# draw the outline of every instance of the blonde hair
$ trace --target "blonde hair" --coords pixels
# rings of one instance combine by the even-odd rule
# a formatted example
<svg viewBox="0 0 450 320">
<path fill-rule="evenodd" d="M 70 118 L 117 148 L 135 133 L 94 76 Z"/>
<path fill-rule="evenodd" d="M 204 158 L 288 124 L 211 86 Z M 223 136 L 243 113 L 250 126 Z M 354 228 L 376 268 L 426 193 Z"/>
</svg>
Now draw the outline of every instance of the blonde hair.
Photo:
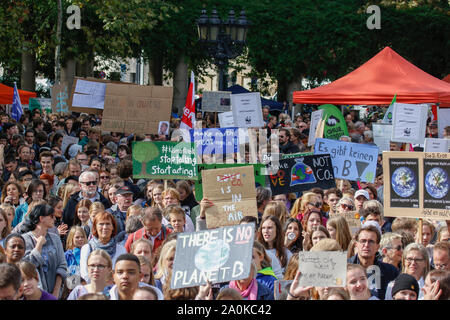
<svg viewBox="0 0 450 320">
<path fill-rule="evenodd" d="M 165 274 L 165 268 L 163 265 L 163 263 L 167 256 L 173 252 L 171 251 L 175 251 L 176 247 L 176 242 L 178 242 L 174 239 L 169 241 L 162 247 L 157 264 L 157 271 L 155 275 L 155 279 L 159 279 L 163 277 Z"/>
<path fill-rule="evenodd" d="M 409 243 L 411 244 L 407 245 L 403 252 L 402 259 L 402 273 L 406 273 L 406 257 L 409 253 L 409 252 L 414 250 L 420 252 L 425 262 L 425 267 L 422 275 L 424 279 L 430 270 L 430 262 L 428 252 L 426 248 L 421 244 L 415 243 Z"/>
<path fill-rule="evenodd" d="M 311 202 L 310 201 L 312 197 L 317 197 L 319 196 L 315 193 L 311 192 L 306 192 L 299 198 L 295 201 L 293 206 L 291 210 L 291 217 L 296 218 L 299 213 L 303 213 L 306 209 L 307 202 Z"/>
<path fill-rule="evenodd" d="M 336 240 L 329 238 L 326 238 L 322 239 L 313 246 L 310 250 L 311 251 L 342 251 L 342 249 L 338 242 Z"/>
<path fill-rule="evenodd" d="M 126 212 L 126 219 L 128 219 L 128 217 L 132 215 L 136 215 L 142 217 L 143 213 L 143 209 L 142 206 L 138 205 L 133 205 L 129 207 Z"/>
<path fill-rule="evenodd" d="M 65 184 L 59 189 L 58 194 L 62 200 L 63 202 L 63 207 L 65 208 L 73 192 L 78 186 L 68 183 L 66 184 Z"/>
<path fill-rule="evenodd" d="M 68 234 L 66 242 L 66 250 L 70 250 L 74 249 L 74 245 L 73 240 L 77 231 L 81 232 L 84 238 L 84 244 L 86 244 L 88 242 L 85 230 L 80 226 L 72 226 Z"/>
<path fill-rule="evenodd" d="M 262 218 L 266 216 L 272 215 L 277 217 L 280 221 L 281 224 L 284 225 L 286 221 L 288 214 L 288 212 L 285 204 L 279 201 L 271 201 L 266 205 Z"/>
<path fill-rule="evenodd" d="M 105 207 L 102 202 L 98 201 L 96 201 L 92 203 L 89 208 L 89 215 L 93 210 L 97 211 L 102 210 L 100 211 L 105 211 Z"/>
<path fill-rule="evenodd" d="M 107 263 L 107 267 L 111 269 L 112 269 L 112 261 L 111 257 L 105 250 L 101 249 L 96 249 L 89 254 L 87 261 L 89 263 L 90 258 L 95 256 L 99 256 L 105 259 Z"/>
</svg>

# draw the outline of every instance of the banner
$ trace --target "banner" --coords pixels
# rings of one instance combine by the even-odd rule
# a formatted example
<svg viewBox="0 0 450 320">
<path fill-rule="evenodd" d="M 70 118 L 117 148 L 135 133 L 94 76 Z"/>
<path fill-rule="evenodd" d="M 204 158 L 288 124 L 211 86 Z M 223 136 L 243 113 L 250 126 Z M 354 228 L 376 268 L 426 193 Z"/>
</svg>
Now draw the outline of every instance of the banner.
<svg viewBox="0 0 450 320">
<path fill-rule="evenodd" d="M 372 123 L 372 127 L 374 142 L 379 148 L 380 153 L 383 151 L 390 151 L 390 141 L 391 139 L 393 126 L 388 124 L 376 123 Z"/>
<path fill-rule="evenodd" d="M 222 168 L 232 168 L 237 167 L 248 166 L 248 164 L 242 163 L 243 164 L 236 163 L 232 164 L 198 164 L 197 167 L 198 174 L 198 178 L 195 182 L 195 198 L 199 203 L 203 198 L 203 190 L 202 183 L 203 185 L 202 175 L 202 171 L 206 170 Z M 254 167 L 255 186 L 267 186 L 266 179 L 266 175 L 264 175 L 265 164 L 250 164 Z"/>
<path fill-rule="evenodd" d="M 373 183 L 375 178 L 379 150 L 377 146 L 334 140 L 317 138 L 314 149 L 314 154 L 330 154 L 331 156 L 334 172 L 334 178 Z"/>
<path fill-rule="evenodd" d="M 235 126 L 241 128 L 252 128 L 258 127 L 260 128 L 264 126 L 264 123 L 262 113 L 261 100 L 259 92 L 251 92 L 253 93 L 233 94 L 231 96 L 233 117 Z"/>
<path fill-rule="evenodd" d="M 192 142 L 196 145 L 197 149 L 197 154 L 201 155 L 205 154 L 209 155 L 216 154 L 239 153 L 239 128 L 208 128 L 206 129 L 190 129 L 190 142 Z"/>
<path fill-rule="evenodd" d="M 383 152 L 384 184 L 384 208 L 385 216 L 390 216 L 395 217 L 400 216 L 418 218 L 427 218 L 437 220 L 450 220 L 450 198 L 449 194 L 450 184 L 449 178 L 450 174 L 450 153 L 406 152 Z"/>
<path fill-rule="evenodd" d="M 180 126 L 180 129 L 184 130 L 188 130 L 193 128 L 196 120 L 195 119 L 195 79 L 193 71 L 191 71 L 191 77 L 188 92 L 183 110 L 183 113 Z M 188 139 L 184 135 L 187 132 L 183 131 L 183 135 L 185 139 Z"/>
<path fill-rule="evenodd" d="M 450 139 L 445 139 L 429 138 L 425 138 L 424 152 L 449 152 L 450 144 Z"/>
<path fill-rule="evenodd" d="M 426 131 L 426 122 L 428 114 L 428 104 L 408 104 L 394 103 L 393 116 L 393 127 L 391 141 L 415 144 L 423 144 Z"/>
<path fill-rule="evenodd" d="M 234 122 L 233 115 L 232 111 L 227 112 L 219 113 L 218 116 L 219 123 L 221 128 L 234 127 Z"/>
<path fill-rule="evenodd" d="M 318 110 L 324 110 L 324 113 L 322 119 L 325 120 L 325 124 L 323 132 L 323 138 L 338 140 L 342 135 L 349 136 L 346 122 L 344 118 L 340 109 L 333 105 L 329 104 L 326 104 L 319 106 Z"/>
<path fill-rule="evenodd" d="M 252 216 L 257 217 L 257 211 L 254 171 L 254 167 L 250 165 L 231 168 L 204 170 L 202 176 L 204 188 L 203 189 L 204 196 L 213 202 L 214 206 L 206 209 L 206 223 L 208 229 L 231 225 L 239 224 L 240 220 L 245 216 Z"/>
<path fill-rule="evenodd" d="M 330 287 L 346 287 L 347 259 L 347 252 L 335 251 L 299 251 L 299 265 L 298 270 L 302 273 L 298 284 L 301 286 Z"/>
<path fill-rule="evenodd" d="M 202 112 L 227 112 L 231 110 L 231 92 L 227 91 L 204 91 L 202 95 Z"/>
<path fill-rule="evenodd" d="M 193 143 L 180 142 L 158 141 L 152 142 L 148 141 L 132 142 L 133 177 L 135 179 L 143 178 L 150 179 L 182 179 L 195 180 L 198 178 L 197 169 L 197 155 Z"/>
<path fill-rule="evenodd" d="M 322 109 L 320 110 L 319 110 L 312 112 L 311 117 L 310 127 L 308 139 L 308 146 L 313 146 L 317 135 L 316 134 L 316 129 L 323 117 L 324 110 Z"/>
<path fill-rule="evenodd" d="M 249 276 L 251 266 L 255 227 L 253 223 L 248 223 L 235 226 L 231 226 L 210 230 L 188 233 L 179 233 L 177 240 L 170 287 L 173 289 L 203 285 L 209 280 L 212 284 L 244 279 Z"/>
<path fill-rule="evenodd" d="M 269 176 L 270 187 L 272 191 L 272 195 L 285 194 L 292 192 L 302 192 L 310 189 L 316 187 L 327 189 L 336 187 L 331 158 L 329 154 L 322 155 L 314 155 L 297 158 L 283 159 L 279 161 L 279 169 L 273 171 L 277 173 Z"/>
</svg>

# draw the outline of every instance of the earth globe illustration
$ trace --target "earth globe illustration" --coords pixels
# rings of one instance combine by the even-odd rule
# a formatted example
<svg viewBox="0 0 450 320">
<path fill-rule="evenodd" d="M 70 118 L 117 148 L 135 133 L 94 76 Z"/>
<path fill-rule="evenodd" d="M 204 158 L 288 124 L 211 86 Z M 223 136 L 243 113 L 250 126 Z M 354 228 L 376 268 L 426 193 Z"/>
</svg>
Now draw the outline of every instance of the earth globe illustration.
<svg viewBox="0 0 450 320">
<path fill-rule="evenodd" d="M 394 172 L 391 179 L 391 183 L 394 190 L 400 197 L 409 197 L 415 192 L 417 185 L 417 181 L 416 177 L 414 173 L 410 168 L 406 167 L 398 167 Z"/>
<path fill-rule="evenodd" d="M 215 270 L 219 268 L 224 265 L 227 261 L 229 257 L 230 253 L 230 246 L 224 241 L 219 239 L 210 242 L 200 247 L 195 256 L 195 266 L 200 270 L 206 272 Z"/>
<path fill-rule="evenodd" d="M 434 198 L 440 199 L 446 196 L 449 190 L 449 185 L 448 176 L 445 170 L 439 167 L 435 167 L 428 171 L 425 177 L 425 186 L 428 193 Z"/>
</svg>

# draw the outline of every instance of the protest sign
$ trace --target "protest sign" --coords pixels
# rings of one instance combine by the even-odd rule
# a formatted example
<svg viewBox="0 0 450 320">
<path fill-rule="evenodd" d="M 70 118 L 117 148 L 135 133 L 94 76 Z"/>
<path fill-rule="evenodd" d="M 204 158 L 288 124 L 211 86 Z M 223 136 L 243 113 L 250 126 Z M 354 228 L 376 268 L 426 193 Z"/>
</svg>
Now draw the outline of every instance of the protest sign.
<svg viewBox="0 0 450 320">
<path fill-rule="evenodd" d="M 51 106 L 52 112 L 59 113 L 68 113 L 69 111 L 69 104 L 68 106 L 70 92 L 67 83 L 63 82 L 63 83 L 53 85 L 51 89 Z"/>
<path fill-rule="evenodd" d="M 206 129 L 190 129 L 190 142 L 192 142 L 196 145 L 197 149 L 197 154 L 201 155 L 205 154 L 209 155 L 216 154 L 224 154 L 235 153 L 239 152 L 239 128 L 208 128 Z"/>
<path fill-rule="evenodd" d="M 66 135 L 64 135 L 61 147 L 61 151 L 63 155 L 64 155 L 68 146 L 72 144 L 76 144 L 79 142 L 79 138 L 78 137 L 74 137 Z"/>
<path fill-rule="evenodd" d="M 157 142 L 141 141 L 132 143 L 133 178 L 137 179 L 141 178 L 156 179 L 182 179 L 197 180 L 197 156 L 193 143 L 180 142 L 156 141 Z"/>
<path fill-rule="evenodd" d="M 374 142 L 378 147 L 380 152 L 385 151 L 390 151 L 390 141 L 391 139 L 393 126 L 388 124 L 376 123 L 372 123 L 372 127 Z"/>
<path fill-rule="evenodd" d="M 249 276 L 251 266 L 255 227 L 254 223 L 248 223 L 235 226 L 231 226 L 215 229 L 189 233 L 180 233 L 177 238 L 176 248 L 170 287 L 173 289 L 203 285 L 209 280 L 212 284 L 244 279 Z"/>
<path fill-rule="evenodd" d="M 343 116 L 341 111 L 336 106 L 329 104 L 321 105 L 318 109 L 324 111 L 322 118 L 324 121 L 323 138 L 338 140 L 342 136 L 348 136 L 348 131 L 346 122 Z"/>
<path fill-rule="evenodd" d="M 438 114 L 437 118 L 438 128 L 438 138 L 444 138 L 444 128 L 450 125 L 450 108 L 438 108 Z"/>
<path fill-rule="evenodd" d="M 423 144 L 425 136 L 427 115 L 429 106 L 425 104 L 421 104 L 417 105 L 411 104 L 394 103 L 393 116 L 393 127 L 391 141 L 415 144 Z"/>
<path fill-rule="evenodd" d="M 232 105 L 232 110 L 234 122 L 235 126 L 240 128 L 263 127 L 264 123 L 262 113 L 261 100 L 259 92 L 251 92 L 253 93 L 233 94 L 231 95 Z"/>
<path fill-rule="evenodd" d="M 374 183 L 379 150 L 377 146 L 327 139 L 317 138 L 315 143 L 314 154 L 330 154 L 334 170 L 334 178 Z"/>
<path fill-rule="evenodd" d="M 298 284 L 301 286 L 330 287 L 344 287 L 346 284 L 347 262 L 347 252 L 335 251 L 299 251 L 299 265 L 298 270 L 302 273 Z"/>
<path fill-rule="evenodd" d="M 218 115 L 219 123 L 221 128 L 234 127 L 234 122 L 233 115 L 232 111 L 230 111 L 228 112 L 219 113 Z"/>
<path fill-rule="evenodd" d="M 324 111 L 325 110 L 319 110 L 312 112 L 311 117 L 310 129 L 308 139 L 308 146 L 313 146 L 317 135 L 316 134 L 316 130 L 318 125 L 322 119 Z"/>
<path fill-rule="evenodd" d="M 75 78 L 73 83 L 69 101 L 69 111 L 84 113 L 95 114 L 101 114 L 104 107 L 105 99 L 105 94 L 106 86 L 110 81 L 106 80 L 91 78 Z"/>
<path fill-rule="evenodd" d="M 203 195 L 203 188 L 202 171 L 205 170 L 215 169 L 222 168 L 229 168 L 247 166 L 249 165 L 247 164 L 232 163 L 234 164 L 198 164 L 197 167 L 198 174 L 198 178 L 195 182 L 195 197 L 198 202 L 202 201 Z M 262 170 L 266 168 L 264 164 L 250 164 L 254 167 L 255 186 L 266 186 L 266 176 Z"/>
<path fill-rule="evenodd" d="M 400 216 L 418 218 L 426 218 L 438 220 L 450 220 L 450 199 L 449 195 L 450 183 L 449 179 L 450 173 L 450 153 L 408 152 L 383 152 L 384 182 L 384 215 L 396 217 Z"/>
<path fill-rule="evenodd" d="M 351 212 L 343 212 L 338 214 L 341 215 L 346 219 L 344 220 L 346 220 L 350 230 L 352 237 L 361 227 L 361 222 L 359 213 L 354 211 L 349 211 Z"/>
<path fill-rule="evenodd" d="M 449 152 L 450 142 L 450 140 L 448 139 L 427 138 L 426 138 L 425 139 L 424 152 Z"/>
<path fill-rule="evenodd" d="M 312 155 L 303 157 L 286 159 L 280 160 L 278 170 L 274 170 L 274 174 L 269 175 L 269 181 L 272 195 L 285 194 L 292 192 L 301 192 L 316 187 L 327 189 L 336 187 L 331 158 L 329 154 L 324 154 L 322 155 Z"/>
<path fill-rule="evenodd" d="M 250 165 L 246 166 L 205 170 L 202 172 L 203 186 L 203 192 L 204 196 L 213 202 L 214 206 L 206 209 L 206 222 L 208 229 L 224 226 L 239 224 L 239 221 L 245 216 L 252 216 L 257 217 L 256 192 L 255 188 L 254 167 Z"/>
<path fill-rule="evenodd" d="M 170 121 L 173 91 L 173 87 L 155 86 L 145 86 L 126 84 L 109 83 L 106 87 L 105 98 L 105 107 L 103 112 L 102 127 L 102 131 L 123 132 L 142 134 L 158 134 L 158 126 L 161 121 Z"/>
<path fill-rule="evenodd" d="M 230 111 L 231 101 L 231 92 L 227 91 L 204 91 L 202 95 L 202 112 L 226 112 Z"/>
</svg>

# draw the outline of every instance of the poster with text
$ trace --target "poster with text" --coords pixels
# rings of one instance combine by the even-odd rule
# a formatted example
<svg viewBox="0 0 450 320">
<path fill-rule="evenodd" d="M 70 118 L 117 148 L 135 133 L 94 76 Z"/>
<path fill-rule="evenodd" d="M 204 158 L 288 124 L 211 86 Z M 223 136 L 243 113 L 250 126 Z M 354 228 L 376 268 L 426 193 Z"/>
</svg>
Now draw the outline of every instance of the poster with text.
<svg viewBox="0 0 450 320">
<path fill-rule="evenodd" d="M 438 107 L 438 114 L 437 118 L 438 126 L 438 138 L 444 138 L 444 128 L 450 125 L 450 108 L 444 108 L 440 107 L 439 109 Z"/>
<path fill-rule="evenodd" d="M 450 209 L 450 196 L 449 191 L 450 179 L 449 181 L 450 173 L 450 161 L 445 159 L 440 160 L 438 159 L 423 159 L 423 168 L 424 178 L 423 180 L 425 192 L 423 194 L 424 196 L 423 205 L 425 209 Z"/>
<path fill-rule="evenodd" d="M 344 287 L 346 284 L 347 262 L 347 252 L 333 251 L 299 251 L 299 265 L 298 269 L 301 273 L 300 281 L 300 286 L 331 287 Z"/>
<path fill-rule="evenodd" d="M 263 116 L 262 115 L 261 98 L 259 92 L 250 92 L 252 93 L 234 94 L 231 95 L 233 117 L 235 126 L 241 128 L 260 128 L 264 126 Z"/>
<path fill-rule="evenodd" d="M 340 109 L 335 106 L 331 104 L 327 104 L 319 106 L 318 110 L 325 110 L 322 118 L 324 121 L 323 137 L 328 139 L 337 140 L 342 136 L 348 136 L 348 130 L 346 122 L 342 113 Z"/>
<path fill-rule="evenodd" d="M 238 128 L 204 128 L 202 129 L 190 129 L 190 142 L 192 142 L 196 145 L 197 149 L 197 154 L 202 155 L 206 154 L 207 155 L 220 154 L 239 153 L 239 135 Z"/>
<path fill-rule="evenodd" d="M 132 142 L 133 177 L 135 179 L 143 178 L 152 179 L 181 179 L 196 180 L 198 176 L 197 173 L 197 155 L 193 143 L 180 142 L 158 141 L 154 142 L 146 141 Z"/>
<path fill-rule="evenodd" d="M 227 91 L 204 91 L 202 95 L 202 106 L 201 108 L 203 112 L 226 112 L 230 111 L 231 107 L 231 92 Z"/>
<path fill-rule="evenodd" d="M 450 144 L 450 139 L 427 138 L 425 138 L 425 139 L 424 152 L 449 152 Z"/>
<path fill-rule="evenodd" d="M 257 217 L 257 211 L 254 169 L 252 165 L 235 167 L 206 170 L 202 170 L 203 188 L 203 193 L 206 198 L 212 201 L 214 206 L 206 209 L 206 223 L 208 229 L 231 225 L 239 224 L 240 220 L 245 216 L 252 216 Z"/>
<path fill-rule="evenodd" d="M 424 143 L 426 127 L 426 122 L 429 106 L 426 104 L 410 104 L 394 103 L 393 118 L 393 127 L 391 140 L 394 142 L 399 142 L 417 144 L 422 144 Z"/>
<path fill-rule="evenodd" d="M 170 287 L 173 289 L 203 285 L 209 280 L 212 284 L 244 279 L 249 277 L 252 258 L 252 254 L 255 230 L 255 225 L 251 223 L 237 225 L 189 233 L 179 233 L 177 240 Z"/>
<path fill-rule="evenodd" d="M 230 112 L 223 112 L 218 114 L 219 123 L 221 128 L 233 127 L 235 126 L 234 123 L 233 115 L 232 111 L 228 111 Z"/>
</svg>

